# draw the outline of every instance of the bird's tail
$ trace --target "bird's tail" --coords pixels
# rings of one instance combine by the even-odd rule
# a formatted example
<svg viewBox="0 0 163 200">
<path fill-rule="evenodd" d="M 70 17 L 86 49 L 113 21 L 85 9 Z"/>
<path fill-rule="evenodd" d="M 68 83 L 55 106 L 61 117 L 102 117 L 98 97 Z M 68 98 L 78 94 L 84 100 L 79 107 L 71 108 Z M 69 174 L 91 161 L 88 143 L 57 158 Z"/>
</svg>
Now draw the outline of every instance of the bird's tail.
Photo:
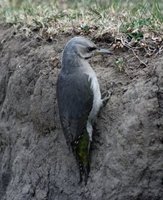
<svg viewBox="0 0 163 200">
<path fill-rule="evenodd" d="M 90 143 L 89 136 L 86 130 L 85 130 L 83 134 L 84 135 L 79 136 L 78 140 L 76 141 L 75 142 L 75 147 L 74 149 L 77 160 L 79 165 L 80 175 L 80 182 L 82 182 L 84 177 L 85 186 L 87 183 L 87 181 L 90 170 Z"/>
</svg>

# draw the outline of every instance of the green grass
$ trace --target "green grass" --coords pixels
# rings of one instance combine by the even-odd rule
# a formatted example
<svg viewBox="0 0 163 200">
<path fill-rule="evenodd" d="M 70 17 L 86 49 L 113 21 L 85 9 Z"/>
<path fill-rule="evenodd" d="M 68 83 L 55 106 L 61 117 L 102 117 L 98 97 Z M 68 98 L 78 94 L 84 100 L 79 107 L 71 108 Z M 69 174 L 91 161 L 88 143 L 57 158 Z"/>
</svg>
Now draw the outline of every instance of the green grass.
<svg viewBox="0 0 163 200">
<path fill-rule="evenodd" d="M 62 1 L 50 0 L 45 1 L 19 0 L 0 0 L 0 20 L 1 22 L 29 29 L 30 30 L 37 29 L 45 32 L 48 34 L 56 34 L 60 32 L 72 32 L 70 31 L 82 32 L 85 34 L 101 35 L 106 32 L 111 32 L 115 36 L 123 34 L 127 35 L 130 39 L 140 40 L 146 32 L 156 31 L 161 33 L 163 29 L 163 3 L 158 0 L 115 0 L 79 0 L 81 1 L 73 0 Z"/>
</svg>

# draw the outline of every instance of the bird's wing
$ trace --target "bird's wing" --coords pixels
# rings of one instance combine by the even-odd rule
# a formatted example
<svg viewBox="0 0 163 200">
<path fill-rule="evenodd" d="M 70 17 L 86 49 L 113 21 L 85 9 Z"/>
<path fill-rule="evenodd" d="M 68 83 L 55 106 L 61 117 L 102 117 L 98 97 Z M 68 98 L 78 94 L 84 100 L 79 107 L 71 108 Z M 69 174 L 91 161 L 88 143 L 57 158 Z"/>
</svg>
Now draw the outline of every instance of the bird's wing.
<svg viewBox="0 0 163 200">
<path fill-rule="evenodd" d="M 88 75 L 78 72 L 80 73 L 75 73 L 67 75 L 60 73 L 57 83 L 57 97 L 59 109 L 60 118 L 65 137 L 66 137 L 67 143 L 70 144 L 76 140 L 79 136 L 83 134 L 83 132 L 86 127 L 88 116 L 92 108 L 93 100 L 93 93 L 91 89 L 91 84 Z"/>
</svg>

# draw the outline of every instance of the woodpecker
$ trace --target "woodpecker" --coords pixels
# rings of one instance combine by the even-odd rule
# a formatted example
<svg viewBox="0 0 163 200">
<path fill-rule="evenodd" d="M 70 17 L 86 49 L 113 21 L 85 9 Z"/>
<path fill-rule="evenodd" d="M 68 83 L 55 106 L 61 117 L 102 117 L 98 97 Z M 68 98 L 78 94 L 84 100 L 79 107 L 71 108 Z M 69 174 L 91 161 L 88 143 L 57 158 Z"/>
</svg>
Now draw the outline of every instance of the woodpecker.
<svg viewBox="0 0 163 200">
<path fill-rule="evenodd" d="M 93 129 L 93 125 L 97 117 L 98 112 L 102 106 L 105 99 L 102 99 L 99 84 L 95 72 L 92 68 L 88 62 L 88 59 L 95 55 L 100 54 L 112 54 L 109 50 L 105 49 L 101 49 L 96 46 L 93 42 L 86 38 L 82 37 L 74 37 L 66 44 L 62 54 L 61 65 L 61 70 L 58 76 L 57 85 L 57 99 L 61 124 L 66 141 L 68 146 L 73 152 L 77 160 L 79 168 L 80 174 L 80 182 L 84 181 L 86 185 L 90 169 L 90 147 L 92 140 Z"/>
</svg>

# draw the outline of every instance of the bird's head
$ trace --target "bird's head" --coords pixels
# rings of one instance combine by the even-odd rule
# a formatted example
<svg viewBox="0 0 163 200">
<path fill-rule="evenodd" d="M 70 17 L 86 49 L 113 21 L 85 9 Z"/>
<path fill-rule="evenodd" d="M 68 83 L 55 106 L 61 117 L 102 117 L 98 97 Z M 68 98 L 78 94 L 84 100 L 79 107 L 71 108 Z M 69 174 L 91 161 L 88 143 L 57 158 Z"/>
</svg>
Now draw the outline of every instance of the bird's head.
<svg viewBox="0 0 163 200">
<path fill-rule="evenodd" d="M 77 56 L 83 59 L 88 59 L 92 57 L 93 56 L 100 54 L 112 54 L 109 50 L 105 49 L 101 49 L 96 46 L 93 42 L 86 38 L 82 37 L 75 37 L 71 39 L 66 45 L 63 52 L 63 56 Z"/>
</svg>

